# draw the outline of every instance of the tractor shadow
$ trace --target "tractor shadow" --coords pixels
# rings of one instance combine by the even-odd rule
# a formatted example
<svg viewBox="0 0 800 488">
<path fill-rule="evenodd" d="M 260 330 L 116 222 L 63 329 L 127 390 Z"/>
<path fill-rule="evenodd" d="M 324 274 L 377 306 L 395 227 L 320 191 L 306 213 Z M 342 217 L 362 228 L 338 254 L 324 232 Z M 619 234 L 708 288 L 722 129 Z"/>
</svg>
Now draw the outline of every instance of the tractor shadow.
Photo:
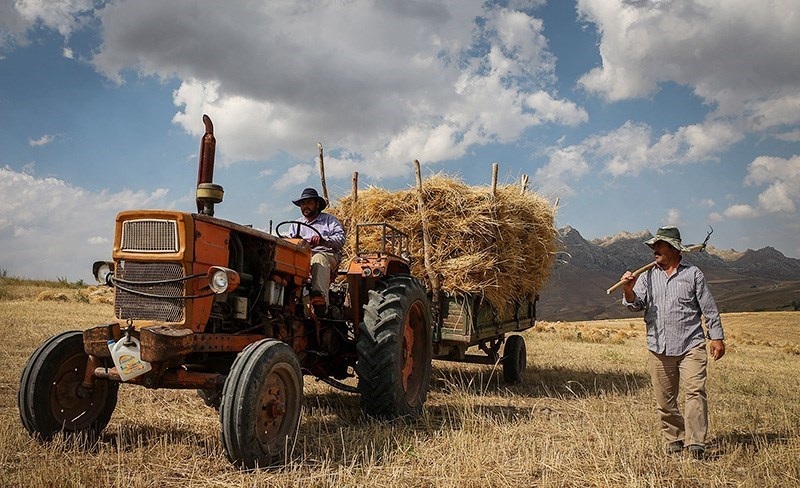
<svg viewBox="0 0 800 488">
<path fill-rule="evenodd" d="M 557 421 L 567 413 L 554 401 L 605 396 L 610 393 L 631 395 L 651 385 L 647 374 L 604 371 L 573 370 L 562 368 L 530 368 L 518 385 L 509 385 L 503 382 L 501 369 L 491 367 L 435 362 L 428 397 L 423 412 L 419 417 L 384 420 L 366 417 L 361 410 L 359 395 L 340 391 L 326 385 L 306 390 L 303 415 L 295 451 L 314 459 L 324 459 L 334 465 L 349 466 L 374 463 L 390 457 L 399 450 L 413 449 L 414 445 L 427 436 L 459 431 L 475 422 L 506 423 L 535 419 Z"/>
<path fill-rule="evenodd" d="M 387 459 L 399 450 L 409 448 L 433 433 L 455 432 L 476 421 L 505 422 L 509 423 L 532 418 L 555 419 L 564 414 L 550 401 L 603 396 L 610 393 L 631 394 L 650 385 L 646 374 L 606 371 L 575 370 L 564 368 L 528 368 L 519 384 L 511 385 L 503 381 L 502 368 L 489 365 L 468 365 L 436 361 L 433 368 L 427 401 L 420 417 L 389 420 L 369 418 L 361 412 L 361 396 L 333 388 L 310 377 L 305 378 L 303 411 L 298 435 L 290 456 L 292 464 L 323 459 L 334 465 L 345 466 L 368 464 Z M 224 456 L 217 429 L 154 426 L 138 423 L 115 426 L 113 422 L 102 435 L 99 445 L 119 451 L 128 452 L 163 444 L 172 444 L 194 454 L 213 457 Z M 719 450 L 737 443 L 759 447 L 766 439 L 734 439 L 718 439 Z M 195 410 L 205 410 L 209 416 L 218 416 L 217 412 L 192 394 L 185 399 Z M 769 442 L 782 442 L 778 437 Z"/>
<path fill-rule="evenodd" d="M 124 452 L 129 452 L 144 448 L 150 448 L 160 445 L 186 446 L 187 452 L 191 452 L 197 455 L 221 455 L 222 448 L 220 444 L 218 433 L 211 433 L 182 428 L 170 427 L 165 428 L 145 425 L 132 425 L 130 426 L 121 426 L 115 429 L 111 428 L 102 433 L 99 443 L 89 450 L 96 453 L 101 448 Z M 209 414 L 213 415 L 214 410 L 208 407 L 204 407 L 209 409 Z"/>
<path fill-rule="evenodd" d="M 504 383 L 502 368 L 490 366 L 474 367 L 466 370 L 462 365 L 446 364 L 434 368 L 431 384 L 431 391 L 446 394 L 461 392 L 479 396 L 496 395 L 536 398 L 554 397 L 561 398 L 583 398 L 604 396 L 612 393 L 628 395 L 650 387 L 650 378 L 646 373 L 634 372 L 578 370 L 563 368 L 530 368 L 526 370 L 520 382 L 516 384 Z"/>
</svg>

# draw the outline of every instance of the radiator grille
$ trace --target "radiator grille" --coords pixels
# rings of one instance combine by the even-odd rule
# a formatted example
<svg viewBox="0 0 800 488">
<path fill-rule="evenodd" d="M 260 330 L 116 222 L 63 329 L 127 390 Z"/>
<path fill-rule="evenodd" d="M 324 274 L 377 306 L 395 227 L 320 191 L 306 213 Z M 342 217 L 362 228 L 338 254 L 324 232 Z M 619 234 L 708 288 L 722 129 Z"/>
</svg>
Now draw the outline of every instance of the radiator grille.
<svg viewBox="0 0 800 488">
<path fill-rule="evenodd" d="M 115 314 L 120 319 L 151 320 L 170 322 L 179 322 L 183 320 L 184 300 L 180 298 L 159 298 L 163 297 L 182 297 L 184 293 L 184 281 L 168 283 L 156 284 L 141 284 L 119 283 L 123 288 L 150 295 L 156 295 L 157 297 L 144 296 L 124 290 L 117 286 L 115 294 Z M 137 282 L 149 282 L 175 279 L 184 277 L 183 269 L 180 263 L 149 263 L 122 261 L 117 265 L 115 277 L 123 280 Z"/>
<path fill-rule="evenodd" d="M 122 224 L 121 250 L 132 252 L 157 253 L 173 253 L 178 251 L 178 243 L 177 220 L 151 219 L 125 220 Z"/>
</svg>

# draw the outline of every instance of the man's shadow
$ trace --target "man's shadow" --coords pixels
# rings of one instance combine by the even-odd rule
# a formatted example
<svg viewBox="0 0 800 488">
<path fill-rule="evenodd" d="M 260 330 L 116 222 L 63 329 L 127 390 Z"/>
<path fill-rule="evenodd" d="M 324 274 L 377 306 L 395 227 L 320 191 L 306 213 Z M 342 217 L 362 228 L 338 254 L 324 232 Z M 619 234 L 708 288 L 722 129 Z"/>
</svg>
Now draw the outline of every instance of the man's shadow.
<svg viewBox="0 0 800 488">
<path fill-rule="evenodd" d="M 756 453 L 765 448 L 775 445 L 783 445 L 790 442 L 792 436 L 775 432 L 765 432 L 759 433 L 733 431 L 714 436 L 707 445 L 708 449 L 706 459 L 715 459 L 738 450 L 742 450 L 748 452 Z"/>
</svg>

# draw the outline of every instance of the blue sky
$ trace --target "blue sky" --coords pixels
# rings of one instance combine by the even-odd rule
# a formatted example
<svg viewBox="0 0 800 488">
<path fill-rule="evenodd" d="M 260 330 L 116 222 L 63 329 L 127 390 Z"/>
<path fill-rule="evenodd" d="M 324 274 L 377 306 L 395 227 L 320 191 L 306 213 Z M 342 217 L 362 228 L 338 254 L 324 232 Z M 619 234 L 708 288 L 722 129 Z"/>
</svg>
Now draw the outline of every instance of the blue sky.
<svg viewBox="0 0 800 488">
<path fill-rule="evenodd" d="M 317 142 L 324 144 L 327 188 L 334 199 L 349 193 L 352 173 L 358 170 L 360 184 L 396 189 L 415 184 L 412 161 L 419 158 L 425 175 L 442 171 L 474 185 L 489 185 L 493 161 L 500 164 L 500 182 L 512 183 L 529 174 L 530 189 L 559 204 L 557 226 L 573 226 L 587 239 L 678 224 L 687 243 L 700 242 L 711 224 L 715 248 L 742 250 L 771 246 L 792 257 L 800 257 L 800 28 L 800 7 L 795 0 L 764 1 L 755 11 L 747 0 L 410 1 L 187 1 L 0 0 L 0 267 L 15 277 L 89 279 L 92 261 L 110 258 L 115 213 L 130 208 L 166 208 L 192 211 L 203 113 L 213 118 L 217 139 L 215 182 L 225 187 L 225 201 L 216 208 L 218 217 L 261 228 L 299 215 L 290 202 L 307 186 L 318 186 Z"/>
</svg>

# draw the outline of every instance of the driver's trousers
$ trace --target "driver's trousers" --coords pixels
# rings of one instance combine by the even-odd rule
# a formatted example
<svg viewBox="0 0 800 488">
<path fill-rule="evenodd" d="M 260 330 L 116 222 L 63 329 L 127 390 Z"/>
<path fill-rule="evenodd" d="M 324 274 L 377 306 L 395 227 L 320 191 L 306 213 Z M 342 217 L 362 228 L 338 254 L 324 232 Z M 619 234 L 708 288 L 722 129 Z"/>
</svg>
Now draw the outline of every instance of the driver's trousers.
<svg viewBox="0 0 800 488">
<path fill-rule="evenodd" d="M 338 255 L 331 253 L 318 251 L 313 253 L 311 260 L 311 278 L 312 292 L 317 292 L 325 298 L 326 304 L 328 304 L 328 292 L 332 278 L 338 270 L 339 260 Z"/>
</svg>

